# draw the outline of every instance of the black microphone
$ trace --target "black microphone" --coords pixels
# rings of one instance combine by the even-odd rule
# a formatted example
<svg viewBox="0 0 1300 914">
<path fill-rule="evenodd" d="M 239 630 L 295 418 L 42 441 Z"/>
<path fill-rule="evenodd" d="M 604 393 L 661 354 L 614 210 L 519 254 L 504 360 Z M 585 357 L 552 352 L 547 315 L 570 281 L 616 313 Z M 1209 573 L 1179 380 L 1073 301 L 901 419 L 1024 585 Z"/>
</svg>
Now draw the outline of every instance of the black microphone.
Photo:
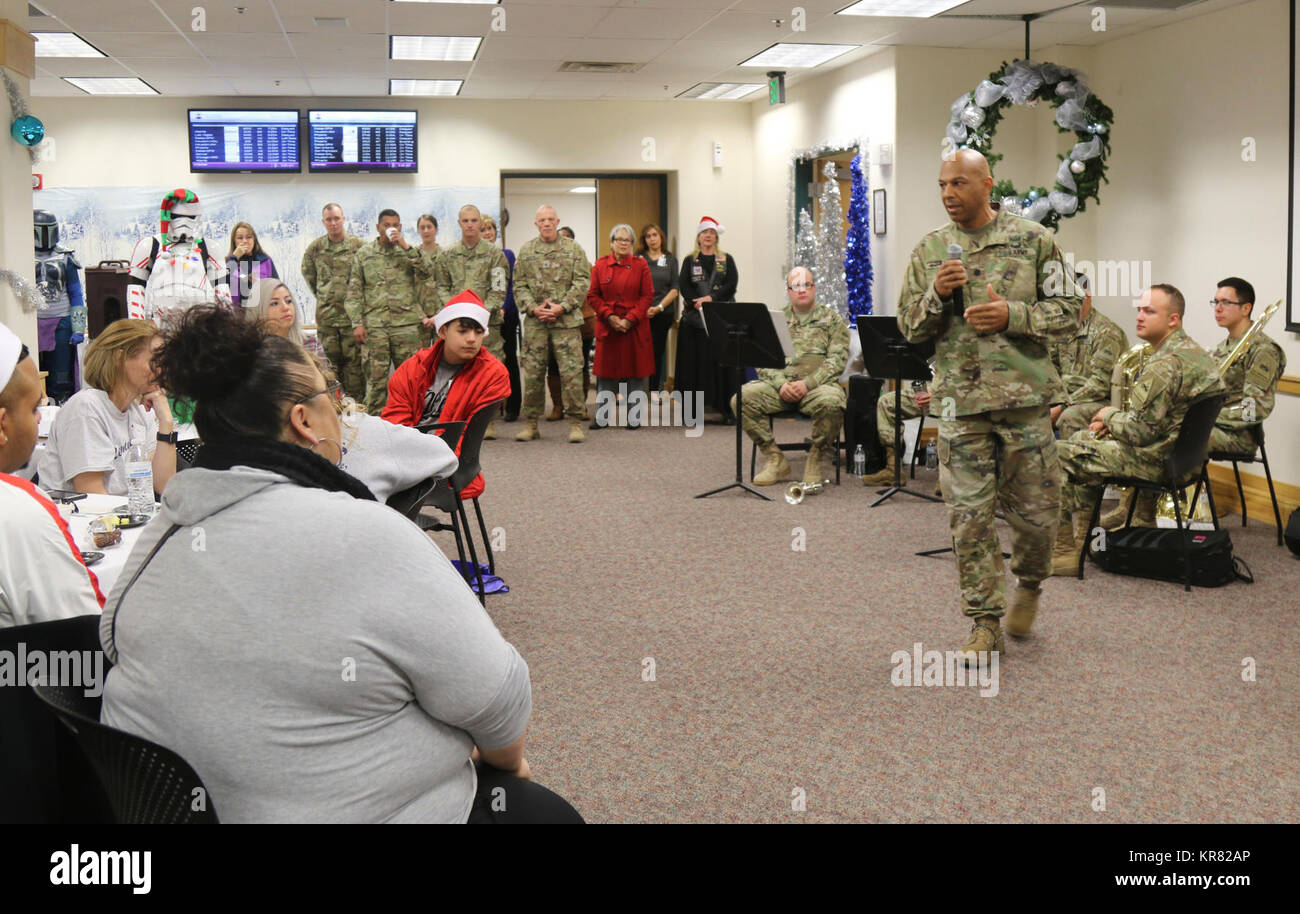
<svg viewBox="0 0 1300 914">
<path fill-rule="evenodd" d="M 964 320 L 964 299 L 962 287 L 955 288 L 951 294 L 953 317 L 958 320 Z M 961 261 L 963 257 L 963 249 L 958 243 L 951 243 L 947 249 L 948 259 Z"/>
</svg>

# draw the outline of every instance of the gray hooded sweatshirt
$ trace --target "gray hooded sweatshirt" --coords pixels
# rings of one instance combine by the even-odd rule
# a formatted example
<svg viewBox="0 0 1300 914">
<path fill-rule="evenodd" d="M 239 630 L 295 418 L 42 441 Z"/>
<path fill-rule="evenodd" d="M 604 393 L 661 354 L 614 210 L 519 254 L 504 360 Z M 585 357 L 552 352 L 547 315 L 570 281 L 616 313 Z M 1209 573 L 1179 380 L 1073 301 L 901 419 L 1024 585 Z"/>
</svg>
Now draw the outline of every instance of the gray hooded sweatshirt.
<svg viewBox="0 0 1300 914">
<path fill-rule="evenodd" d="M 465 822 L 477 787 L 470 748 L 500 749 L 523 735 L 532 708 L 528 668 L 439 549 L 415 525 L 384 505 L 298 485 L 271 471 L 238 467 L 224 472 L 193 468 L 175 476 L 166 488 L 159 514 L 143 532 L 105 606 L 100 637 L 113 667 L 106 680 L 102 722 L 165 745 L 186 759 L 204 781 L 218 816 L 225 822 Z M 151 548 L 174 522 L 180 525 L 120 602 L 122 592 Z"/>
</svg>

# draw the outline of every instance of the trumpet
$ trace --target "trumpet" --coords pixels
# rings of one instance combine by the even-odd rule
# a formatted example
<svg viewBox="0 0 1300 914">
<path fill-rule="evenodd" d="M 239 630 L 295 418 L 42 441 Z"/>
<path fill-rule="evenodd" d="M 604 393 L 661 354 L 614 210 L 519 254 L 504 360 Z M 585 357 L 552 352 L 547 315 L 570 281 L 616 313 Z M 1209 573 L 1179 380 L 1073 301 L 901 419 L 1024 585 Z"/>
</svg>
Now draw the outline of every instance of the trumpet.
<svg viewBox="0 0 1300 914">
<path fill-rule="evenodd" d="M 792 484 L 786 489 L 785 499 L 789 504 L 796 505 L 802 503 L 806 496 L 819 494 L 831 481 L 827 479 L 817 483 L 797 482 Z"/>
</svg>

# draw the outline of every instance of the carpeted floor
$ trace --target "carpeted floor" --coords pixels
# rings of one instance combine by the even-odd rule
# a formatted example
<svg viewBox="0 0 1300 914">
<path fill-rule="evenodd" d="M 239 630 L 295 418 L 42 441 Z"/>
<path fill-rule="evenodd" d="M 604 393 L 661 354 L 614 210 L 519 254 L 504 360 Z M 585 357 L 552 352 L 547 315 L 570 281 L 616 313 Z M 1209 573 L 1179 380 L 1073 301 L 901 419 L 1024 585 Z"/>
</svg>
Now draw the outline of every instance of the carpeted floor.
<svg viewBox="0 0 1300 914">
<path fill-rule="evenodd" d="M 709 425 L 697 439 L 671 428 L 589 430 L 585 445 L 566 443 L 567 422 L 542 423 L 543 441 L 511 441 L 521 424 L 497 424 L 502 439 L 485 443 L 485 516 L 504 539 L 497 566 L 512 592 L 487 598 L 489 613 L 530 664 L 535 701 L 527 751 L 536 779 L 567 797 L 591 822 L 994 821 L 1033 822 L 1296 821 L 1300 816 L 1300 688 L 1292 664 L 1300 657 L 1300 561 L 1273 541 L 1273 527 L 1227 519 L 1234 543 L 1257 582 L 1184 593 L 1180 585 L 1111 576 L 1090 564 L 1084 580 L 1051 578 L 1032 637 L 1007 643 L 995 696 L 981 697 L 979 687 L 899 687 L 891 684 L 895 651 L 958 648 L 970 627 L 960 615 L 953 558 L 916 558 L 915 551 L 949 545 L 946 507 L 900 496 L 871 510 L 872 492 L 851 478 L 798 506 L 735 492 L 703 501 L 692 496 L 733 479 L 733 428 Z M 777 439 L 798 440 L 808 433 L 807 422 L 781 421 Z M 932 492 L 934 475 L 921 469 L 913 486 Z M 1243 658 L 1254 658 L 1257 682 L 1243 682 Z M 437 541 L 455 555 L 449 533 Z M 802 530 L 806 551 L 792 550 Z"/>
</svg>

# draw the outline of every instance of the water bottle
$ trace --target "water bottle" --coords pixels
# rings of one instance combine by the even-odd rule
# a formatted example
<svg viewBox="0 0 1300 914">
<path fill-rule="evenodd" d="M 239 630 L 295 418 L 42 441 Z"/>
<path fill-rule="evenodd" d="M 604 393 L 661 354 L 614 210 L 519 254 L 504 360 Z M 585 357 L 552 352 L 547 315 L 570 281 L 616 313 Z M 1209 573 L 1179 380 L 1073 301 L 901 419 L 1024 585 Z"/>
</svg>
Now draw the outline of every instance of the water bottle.
<svg viewBox="0 0 1300 914">
<path fill-rule="evenodd" d="M 858 444 L 853 455 L 853 475 L 861 477 L 865 475 L 866 457 L 863 444 Z"/>
<path fill-rule="evenodd" d="M 936 470 L 938 466 L 937 448 L 933 445 L 927 445 L 925 452 L 925 464 L 928 469 L 932 470 Z"/>
<path fill-rule="evenodd" d="M 126 455 L 126 468 L 128 499 L 128 513 L 133 516 L 141 515 L 152 516 L 155 506 L 152 467 L 149 455 L 139 441 L 134 440 Z"/>
</svg>

